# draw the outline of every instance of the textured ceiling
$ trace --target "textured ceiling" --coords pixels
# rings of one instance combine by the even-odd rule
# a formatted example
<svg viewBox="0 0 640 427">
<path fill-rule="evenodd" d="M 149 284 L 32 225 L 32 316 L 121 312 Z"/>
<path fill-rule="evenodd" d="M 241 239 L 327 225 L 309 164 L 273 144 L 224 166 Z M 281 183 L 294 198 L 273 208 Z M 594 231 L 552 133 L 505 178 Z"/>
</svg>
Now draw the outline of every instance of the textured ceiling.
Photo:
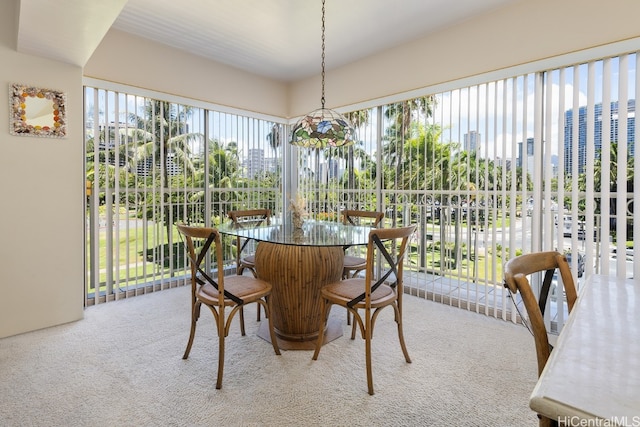
<svg viewBox="0 0 640 427">
<path fill-rule="evenodd" d="M 18 50 L 39 54 L 83 66 L 109 27 L 130 33 L 260 75 L 284 81 L 296 80 L 319 74 L 321 66 L 321 0 L 57 0 L 21 0 L 18 42 Z M 461 22 L 471 17 L 519 0 L 326 0 L 326 68 L 331 69 L 427 35 L 432 32 Z M 47 22 L 57 24 L 48 29 Z"/>
</svg>

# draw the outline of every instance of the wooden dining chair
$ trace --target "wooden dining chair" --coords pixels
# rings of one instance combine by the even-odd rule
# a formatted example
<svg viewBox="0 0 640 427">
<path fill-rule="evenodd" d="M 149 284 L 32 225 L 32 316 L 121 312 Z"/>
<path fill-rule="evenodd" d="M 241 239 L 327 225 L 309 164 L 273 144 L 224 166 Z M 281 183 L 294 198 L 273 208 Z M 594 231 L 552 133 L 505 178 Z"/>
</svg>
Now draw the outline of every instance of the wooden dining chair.
<svg viewBox="0 0 640 427">
<path fill-rule="evenodd" d="M 565 293 L 569 312 L 571 312 L 576 301 L 577 294 L 573 277 L 566 256 L 556 251 L 548 251 L 521 255 L 511 259 L 504 265 L 504 284 L 511 293 L 514 304 L 516 304 L 515 295 L 519 291 L 529 319 L 529 324 L 522 320 L 530 330 L 534 338 L 536 351 L 538 370 L 538 377 L 542 372 L 552 350 L 552 346 L 549 341 L 548 332 L 544 320 L 544 315 L 547 302 L 549 298 L 553 279 L 558 277 L 557 272 L 561 278 Z M 527 276 L 537 273 L 544 274 L 539 293 L 534 292 Z M 541 427 L 557 425 L 556 421 L 539 415 Z M 558 306 L 561 307 L 561 292 L 557 286 Z"/>
<path fill-rule="evenodd" d="M 324 338 L 324 331 L 330 310 L 333 304 L 345 307 L 353 316 L 354 324 L 358 324 L 361 336 L 365 341 L 366 374 L 369 395 L 374 395 L 372 367 L 371 344 L 375 322 L 381 310 L 389 306 L 393 307 L 395 321 L 397 325 L 400 346 L 407 363 L 411 363 L 404 339 L 402 321 L 403 275 L 403 261 L 407 251 L 409 239 L 417 227 L 412 225 L 407 227 L 371 230 L 369 234 L 365 272 L 365 277 L 357 277 L 345 278 L 340 281 L 326 285 L 321 290 L 322 321 L 320 326 L 314 354 L 312 359 L 317 360 Z M 355 340 L 355 327 L 350 338 Z"/>
<path fill-rule="evenodd" d="M 270 209 L 251 209 L 249 210 L 237 210 L 229 211 L 227 215 L 233 223 L 234 227 L 241 228 L 256 227 L 270 224 L 271 213 Z M 245 269 L 249 270 L 255 278 L 257 275 L 255 269 L 255 252 L 248 252 L 248 246 L 252 241 L 252 239 L 246 239 L 239 236 L 236 239 L 236 273 L 241 276 Z M 261 313 L 259 305 L 256 314 L 258 322 L 260 321 Z"/>
<path fill-rule="evenodd" d="M 341 215 L 343 224 L 358 225 L 366 225 L 378 228 L 384 218 L 384 212 L 361 210 L 342 210 Z M 343 278 L 355 277 L 366 268 L 366 258 L 348 253 L 349 247 L 344 247 L 345 251 L 343 271 Z M 347 311 L 347 324 L 351 325 L 350 314 Z"/>
<path fill-rule="evenodd" d="M 224 362 L 225 339 L 229 333 L 231 323 L 236 313 L 242 314 L 243 307 L 248 304 L 255 303 L 263 307 L 269 320 L 268 326 L 272 344 L 276 354 L 280 355 L 275 334 L 269 313 L 271 309 L 271 303 L 267 296 L 271 293 L 272 285 L 255 277 L 240 275 L 224 276 L 223 253 L 220 235 L 216 228 L 189 226 L 178 223 L 177 228 L 185 238 L 188 256 L 191 269 L 191 324 L 190 335 L 183 359 L 188 358 L 194 339 L 197 319 L 199 319 L 201 306 L 205 305 L 212 311 L 216 324 L 219 341 L 218 368 L 217 374 L 216 389 L 220 389 L 222 385 Z M 245 335 L 243 316 L 241 316 L 241 335 Z M 226 311 L 228 307 L 230 310 L 227 317 Z M 211 262 L 211 268 L 206 267 Z"/>
</svg>

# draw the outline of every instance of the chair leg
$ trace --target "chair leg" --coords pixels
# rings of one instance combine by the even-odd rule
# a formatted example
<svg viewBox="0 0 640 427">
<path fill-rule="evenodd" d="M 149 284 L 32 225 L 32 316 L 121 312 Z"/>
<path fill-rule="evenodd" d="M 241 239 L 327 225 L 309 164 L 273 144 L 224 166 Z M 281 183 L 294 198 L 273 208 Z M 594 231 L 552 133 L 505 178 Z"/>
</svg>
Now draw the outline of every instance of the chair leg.
<svg viewBox="0 0 640 427">
<path fill-rule="evenodd" d="M 259 303 L 257 306 L 257 321 L 259 322 L 261 319 L 261 306 Z M 265 296 L 264 298 L 265 302 L 268 302 L 269 296 Z M 268 317 L 269 315 L 267 312 L 266 308 L 265 310 L 265 317 Z"/>
<path fill-rule="evenodd" d="M 374 395 L 373 381 L 372 376 L 371 346 L 371 329 L 370 325 L 365 328 L 365 346 L 366 368 L 367 380 L 368 392 L 370 395 Z M 366 323 L 371 323 L 368 319 Z"/>
<path fill-rule="evenodd" d="M 355 340 L 356 335 L 356 331 L 357 323 L 356 317 L 354 314 L 353 316 L 352 331 L 351 335 L 351 339 L 354 340 Z"/>
<path fill-rule="evenodd" d="M 244 311 L 244 307 L 242 306 L 239 311 L 240 322 L 241 334 L 243 336 L 245 336 L 245 328 Z"/>
<path fill-rule="evenodd" d="M 412 363 L 408 353 L 405 342 L 403 333 L 402 318 L 401 312 L 398 307 L 394 306 L 396 316 L 396 320 L 398 329 L 398 334 L 401 347 L 404 356 L 407 363 Z"/>
<path fill-rule="evenodd" d="M 225 338 L 224 317 L 222 313 L 219 313 L 218 322 L 219 347 L 218 364 L 218 368 L 216 385 L 216 389 L 221 389 L 222 385 L 223 372 L 224 366 L 224 354 Z"/>
<path fill-rule="evenodd" d="M 312 357 L 312 360 L 317 360 L 318 356 L 324 340 L 324 331 L 326 326 L 328 314 L 327 309 L 330 306 L 324 298 L 322 298 L 321 319 L 318 337 L 316 343 L 314 354 Z"/>
<path fill-rule="evenodd" d="M 268 314 L 266 310 L 265 311 L 265 318 L 268 318 L 270 314 L 270 311 Z M 264 297 L 265 301 L 269 301 L 267 300 L 271 297 L 268 295 Z M 258 314 L 259 316 L 259 311 Z M 260 320 L 259 318 L 258 320 Z"/>
<path fill-rule="evenodd" d="M 276 337 L 273 325 L 272 318 L 269 314 L 271 310 L 271 302 L 270 298 L 265 298 L 265 302 L 266 306 L 265 311 L 265 317 L 267 318 L 270 336 L 272 344 L 274 350 L 277 355 L 281 355 L 277 341 L 277 337 Z M 258 307 L 262 306 L 258 303 Z"/>
<path fill-rule="evenodd" d="M 187 346 L 182 358 L 187 359 L 189 355 L 194 339 L 197 319 L 199 318 L 200 308 L 200 302 L 196 302 L 193 307 L 192 312 L 191 324 L 190 333 Z"/>
</svg>

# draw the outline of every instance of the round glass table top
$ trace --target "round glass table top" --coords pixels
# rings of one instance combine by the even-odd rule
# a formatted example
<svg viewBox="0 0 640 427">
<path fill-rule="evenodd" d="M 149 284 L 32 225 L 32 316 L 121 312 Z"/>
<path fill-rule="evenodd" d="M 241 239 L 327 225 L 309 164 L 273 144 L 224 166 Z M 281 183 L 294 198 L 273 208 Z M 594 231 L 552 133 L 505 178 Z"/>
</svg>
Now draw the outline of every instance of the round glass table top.
<svg viewBox="0 0 640 427">
<path fill-rule="evenodd" d="M 364 245 L 368 244 L 369 233 L 373 228 L 368 226 L 348 225 L 336 222 L 306 220 L 301 228 L 297 229 L 289 222 L 274 221 L 270 225 L 248 228 L 236 228 L 232 223 L 221 225 L 218 229 L 221 233 L 261 241 L 281 244 L 303 246 L 337 246 Z"/>
</svg>

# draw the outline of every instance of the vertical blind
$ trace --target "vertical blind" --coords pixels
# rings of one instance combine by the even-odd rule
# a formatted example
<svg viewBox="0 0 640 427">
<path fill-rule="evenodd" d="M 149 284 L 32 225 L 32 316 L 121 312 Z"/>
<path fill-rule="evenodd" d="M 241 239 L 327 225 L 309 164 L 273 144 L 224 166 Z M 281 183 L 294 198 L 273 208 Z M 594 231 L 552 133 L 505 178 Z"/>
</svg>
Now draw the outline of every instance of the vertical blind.
<svg viewBox="0 0 640 427">
<path fill-rule="evenodd" d="M 386 227 L 414 223 L 419 225 L 405 269 L 406 284 L 412 294 L 515 322 L 518 315 L 502 285 L 502 264 L 515 255 L 540 250 L 557 250 L 568 254 L 578 287 L 590 273 L 608 273 L 623 277 L 638 275 L 632 236 L 638 231 L 633 212 L 635 156 L 635 103 L 638 93 L 638 54 L 632 52 L 610 57 L 466 86 L 456 87 L 412 99 L 347 113 L 358 131 L 356 144 L 349 147 L 315 150 L 287 146 L 287 121 L 271 120 L 168 101 L 94 87 L 86 87 L 87 179 L 93 182 L 93 192 L 87 199 L 89 247 L 87 305 L 184 283 L 184 250 L 172 224 L 181 221 L 218 225 L 230 209 L 269 207 L 277 215 L 286 215 L 289 201 L 297 193 L 304 198 L 311 218 L 336 221 L 342 209 L 382 210 Z M 558 330 L 566 318 L 561 282 L 552 293 L 548 322 Z M 234 260 L 231 247 L 224 256 Z"/>
</svg>

